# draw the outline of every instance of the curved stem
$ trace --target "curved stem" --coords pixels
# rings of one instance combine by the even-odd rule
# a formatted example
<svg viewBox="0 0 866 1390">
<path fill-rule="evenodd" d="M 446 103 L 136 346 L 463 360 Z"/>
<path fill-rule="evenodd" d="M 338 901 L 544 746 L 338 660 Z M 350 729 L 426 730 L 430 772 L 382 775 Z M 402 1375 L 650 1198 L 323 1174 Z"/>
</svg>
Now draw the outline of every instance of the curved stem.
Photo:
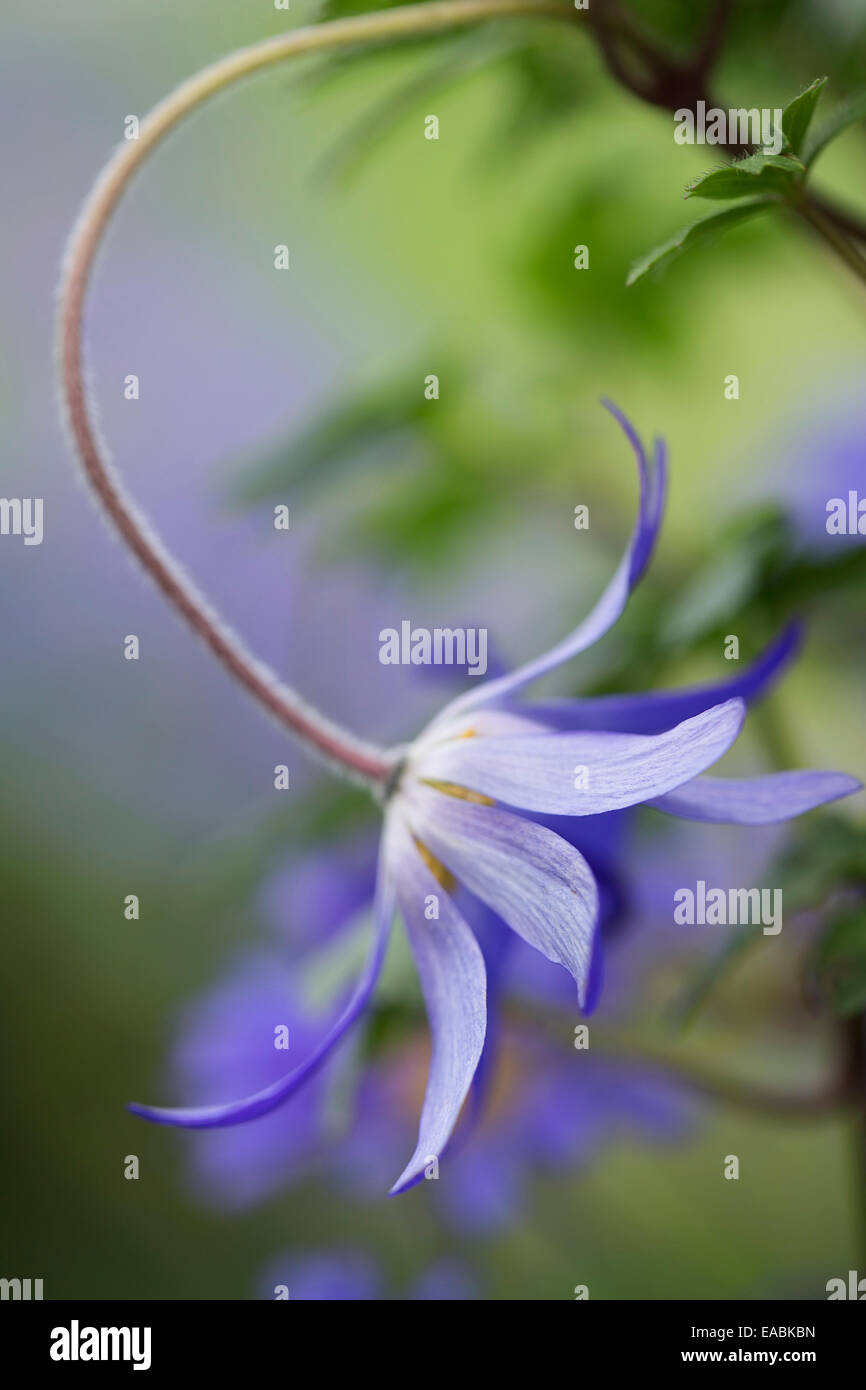
<svg viewBox="0 0 866 1390">
<path fill-rule="evenodd" d="M 806 198 L 798 203 L 792 203 L 791 207 L 819 236 L 863 283 L 866 284 L 866 258 L 854 244 L 838 228 L 823 210 Z"/>
<path fill-rule="evenodd" d="M 507 15 L 545 14 L 568 15 L 562 5 L 540 0 L 442 0 L 349 18 L 298 30 L 254 44 L 219 60 L 178 87 L 141 124 L 138 140 L 123 144 L 101 173 L 89 196 L 71 238 L 60 286 L 58 326 L 59 368 L 65 414 L 83 470 L 104 513 L 161 591 L 232 676 L 282 725 L 343 775 L 381 789 L 390 775 L 394 756 L 359 739 L 315 710 L 256 659 L 224 624 L 147 523 L 127 493 L 102 447 L 84 377 L 83 314 L 86 294 L 95 259 L 107 227 L 125 189 L 146 158 L 185 117 L 234 82 L 295 56 L 369 41 L 419 35 Z"/>
<path fill-rule="evenodd" d="M 847 1051 L 841 1048 L 826 1078 L 818 1087 L 808 1090 L 782 1089 L 768 1083 L 755 1083 L 721 1073 L 672 1049 L 618 1034 L 596 1023 L 591 1026 L 593 1048 L 600 1055 L 611 1060 L 657 1069 L 697 1093 L 737 1108 L 783 1119 L 819 1120 L 856 1105 L 858 1090 Z M 560 1046 L 566 1025 L 564 1015 L 542 1010 L 524 999 L 510 1006 L 511 1015 L 544 1030 Z"/>
<path fill-rule="evenodd" d="M 840 208 L 825 196 L 816 194 L 814 190 L 807 196 L 805 201 L 826 217 L 837 229 L 858 242 L 866 242 L 866 223 L 856 214 L 845 208 Z"/>
<path fill-rule="evenodd" d="M 642 1063 L 658 1068 L 698 1093 L 736 1108 L 784 1119 L 818 1119 L 837 1113 L 855 1101 L 848 1077 L 842 1069 L 831 1075 L 819 1088 L 807 1091 L 788 1090 L 761 1083 L 754 1083 L 721 1074 L 700 1063 L 680 1057 L 667 1050 L 611 1043 L 609 1047 L 602 1042 L 600 1050 L 604 1055 L 616 1059 Z"/>
<path fill-rule="evenodd" d="M 708 107 L 724 106 L 706 86 L 710 73 L 718 57 L 732 9 L 731 0 L 717 0 L 703 40 L 691 56 L 681 61 L 646 36 L 627 10 L 623 11 L 616 0 L 599 0 L 588 13 L 588 21 L 611 73 L 623 87 L 645 102 L 673 112 L 680 107 L 694 108 L 699 100 Z M 866 242 L 866 221 L 856 213 L 838 206 L 829 198 L 809 190 L 803 196 L 803 204 L 821 215 L 833 228 L 860 243 Z M 622 61 L 616 39 L 643 60 L 644 72 L 638 73 Z M 741 158 L 755 151 L 750 145 L 720 146 L 721 151 L 733 158 Z"/>
</svg>

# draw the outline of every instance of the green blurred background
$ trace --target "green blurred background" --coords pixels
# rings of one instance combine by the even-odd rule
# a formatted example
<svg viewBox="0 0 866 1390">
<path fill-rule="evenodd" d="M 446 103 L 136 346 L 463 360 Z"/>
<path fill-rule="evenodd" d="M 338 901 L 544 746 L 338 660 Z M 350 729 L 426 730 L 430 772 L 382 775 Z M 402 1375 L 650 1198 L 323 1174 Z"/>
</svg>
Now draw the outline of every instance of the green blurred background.
<svg viewBox="0 0 866 1390">
<path fill-rule="evenodd" d="M 672 120 L 617 87 L 584 28 L 523 19 L 392 51 L 282 67 L 200 112 L 155 158 L 125 201 L 99 270 L 88 325 L 92 372 L 106 435 L 136 495 L 233 624 L 322 707 L 375 739 L 408 737 L 440 698 L 378 666 L 376 636 L 384 617 L 487 624 L 506 660 L 529 655 L 572 625 L 612 569 L 634 514 L 634 476 L 597 397 L 610 394 L 646 433 L 663 432 L 672 450 L 671 500 L 658 557 L 622 629 L 553 688 L 634 688 L 721 676 L 719 633 L 740 633 L 744 659 L 760 649 L 795 602 L 772 585 L 789 551 L 782 513 L 819 532 L 838 467 L 866 482 L 866 294 L 794 225 L 750 225 L 676 265 L 664 280 L 624 289 L 629 264 L 688 220 L 681 187 L 713 160 L 672 140 Z M 244 1213 L 222 1213 L 197 1200 L 185 1176 L 184 1136 L 142 1125 L 123 1111 L 126 1100 L 166 1097 L 168 1050 L 177 1013 L 218 976 L 235 949 L 262 931 L 256 888 L 281 856 L 309 845 L 311 806 L 327 830 L 332 794 L 184 634 L 102 528 L 76 481 L 54 407 L 52 317 L 59 258 L 82 197 L 131 113 L 143 114 L 173 85 L 220 54 L 285 27 L 267 0 L 80 0 L 75 6 L 8 0 L 0 17 L 4 156 L 1 420 L 4 495 L 45 497 L 46 541 L 38 549 L 0 542 L 0 628 L 4 658 L 2 857 L 4 915 L 2 1274 L 44 1278 L 47 1298 L 250 1298 L 274 1254 L 350 1244 L 376 1256 L 398 1298 L 435 1255 L 458 1253 L 474 1266 L 481 1298 L 563 1299 L 584 1282 L 594 1298 L 820 1297 L 826 1279 L 863 1264 L 853 1125 L 844 1118 L 789 1125 L 718 1106 L 684 1145 L 652 1149 L 615 1141 L 579 1173 L 535 1178 L 519 1222 L 485 1240 L 447 1230 L 425 1190 L 391 1203 L 342 1200 L 312 1179 Z M 811 635 L 804 655 L 744 735 L 732 768 L 811 764 L 864 775 L 862 576 L 844 565 L 803 589 Z M 717 75 L 725 104 L 778 106 L 826 72 L 829 103 L 863 80 L 866 25 L 857 2 L 740 5 Z M 779 1000 L 778 955 L 763 950 L 732 974 L 680 1046 L 747 1075 L 798 1084 L 820 1074 L 829 1036 L 821 1018 Z M 866 216 L 866 143 L 858 127 L 823 157 L 817 183 Z M 670 2 L 635 7 L 673 44 L 687 43 L 704 7 Z M 275 499 L 292 505 L 291 539 L 275 539 L 269 513 Z M 272 767 L 287 760 L 293 773 L 290 807 L 272 789 Z M 571 517 L 579 502 L 592 506 L 592 537 L 579 541 Z M 723 1154 L 745 1155 L 739 1184 L 719 1179 Z M 425 411 L 420 387 L 427 372 L 440 375 L 441 399 Z M 124 634 L 141 636 L 142 661 L 121 660 Z M 273 271 L 273 246 L 291 245 L 292 271 Z M 126 373 L 141 375 L 141 401 L 122 399 Z M 141 896 L 141 921 L 123 920 L 125 894 Z M 590 246 L 590 270 L 573 270 L 576 243 Z M 140 1181 L 124 1181 L 123 1159 L 140 1155 Z M 439 115 L 440 140 L 423 139 L 424 115 Z M 727 374 L 740 376 L 740 400 L 724 399 Z M 292 25 L 322 14 L 297 0 Z"/>
</svg>

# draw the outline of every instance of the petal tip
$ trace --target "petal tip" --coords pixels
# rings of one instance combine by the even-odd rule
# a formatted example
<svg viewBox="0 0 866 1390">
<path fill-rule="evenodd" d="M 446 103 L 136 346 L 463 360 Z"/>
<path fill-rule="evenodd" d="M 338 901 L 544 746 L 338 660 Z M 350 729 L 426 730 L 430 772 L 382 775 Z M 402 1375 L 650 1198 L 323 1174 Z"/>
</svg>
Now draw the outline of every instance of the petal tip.
<svg viewBox="0 0 866 1390">
<path fill-rule="evenodd" d="M 742 728 L 746 718 L 747 712 L 747 705 L 745 699 L 741 696 L 736 696 L 724 702 L 722 708 L 730 714 L 732 722 L 739 732 Z"/>
<path fill-rule="evenodd" d="M 413 1159 L 391 1188 L 387 1194 L 389 1198 L 401 1195 L 415 1186 L 423 1179 L 426 1163 L 419 1168 L 417 1160 Z"/>
<path fill-rule="evenodd" d="M 847 796 L 856 794 L 864 789 L 864 785 L 862 781 L 856 777 L 842 773 L 834 774 L 839 789 L 836 793 L 836 799 Z"/>
<path fill-rule="evenodd" d="M 128 1112 L 137 1117 L 153 1122 L 168 1122 L 162 1117 L 170 1114 L 170 1111 L 165 1111 L 158 1107 L 148 1106 L 142 1103 L 136 1102 L 128 1102 L 125 1107 Z"/>
</svg>

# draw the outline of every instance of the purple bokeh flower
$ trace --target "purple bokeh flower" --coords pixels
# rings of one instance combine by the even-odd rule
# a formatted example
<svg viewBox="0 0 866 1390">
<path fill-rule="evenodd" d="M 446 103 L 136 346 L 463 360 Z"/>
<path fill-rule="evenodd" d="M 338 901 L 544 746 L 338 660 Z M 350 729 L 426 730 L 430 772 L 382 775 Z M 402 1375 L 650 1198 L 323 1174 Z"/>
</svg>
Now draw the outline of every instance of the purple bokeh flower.
<svg viewBox="0 0 866 1390">
<path fill-rule="evenodd" d="M 273 1259 L 259 1281 L 259 1295 L 262 1300 L 317 1301 L 389 1301 L 384 1273 L 375 1261 L 361 1251 L 350 1248 L 313 1252 L 303 1255 L 291 1253 Z M 477 1297 L 476 1281 L 466 1266 L 453 1259 L 442 1259 L 432 1264 L 411 1284 L 406 1301 L 474 1301 Z"/>
<path fill-rule="evenodd" d="M 573 1048 L 574 990 L 568 977 L 515 937 L 494 914 L 462 892 L 458 903 L 483 949 L 488 979 L 488 1024 L 485 1050 L 464 1120 L 437 1181 L 427 1184 L 429 1195 L 450 1225 L 486 1235 L 520 1219 L 533 1175 L 580 1171 L 615 1142 L 668 1143 L 687 1138 L 704 1109 L 689 1088 L 646 1064 Z M 430 1048 L 419 1026 L 366 1057 L 362 1070 L 336 1066 L 310 1080 L 314 1101 L 280 1108 L 255 1124 L 189 1133 L 191 1164 L 197 1195 L 229 1208 L 264 1200 L 294 1183 L 316 1179 L 357 1200 L 379 1200 L 383 1175 L 405 1152 L 423 1093 Z M 229 1085 L 239 1093 L 255 1086 L 276 1065 L 272 1042 L 275 1021 L 287 1023 L 299 1059 L 309 1045 L 310 1023 L 301 1032 L 294 1009 L 303 994 L 303 973 L 318 956 L 314 946 L 299 954 L 291 932 L 310 911 L 330 946 L 341 953 L 358 935 L 355 875 L 365 841 L 359 840 L 331 852 L 328 880 L 321 875 L 318 851 L 279 870 L 262 894 L 281 933 L 277 952 L 260 950 L 229 966 L 229 978 L 185 1014 L 174 1059 L 178 1088 L 192 1102 L 205 1104 Z M 601 918 L 607 970 L 600 1010 L 606 1021 L 631 1011 L 655 973 L 664 980 L 671 961 L 694 961 L 718 947 L 716 936 L 675 925 L 671 914 L 674 889 L 696 873 L 714 882 L 754 881 L 778 845 L 780 828 L 753 829 L 659 821 L 648 843 L 635 834 L 635 812 L 575 820 L 569 829 L 599 877 L 603 870 L 615 885 Z M 527 1021 L 526 1004 L 551 1028 L 543 1035 Z M 320 912 L 307 894 L 312 884 L 322 893 Z M 287 991 L 286 953 L 297 988 Z M 334 1091 L 340 1102 L 339 1125 L 331 1101 Z M 331 910 L 340 901 L 347 906 L 340 917 Z"/>
<path fill-rule="evenodd" d="M 395 1194 L 415 1184 L 446 1149 L 484 1051 L 487 1017 L 487 973 L 482 949 L 453 896 L 458 884 L 496 914 L 517 936 L 572 975 L 582 1007 L 593 1001 L 600 895 L 590 864 L 574 844 L 544 823 L 545 817 L 589 818 L 644 804 L 685 819 L 756 825 L 785 820 L 859 789 L 856 779 L 830 772 L 782 772 L 749 779 L 722 779 L 702 776 L 735 742 L 745 717 L 744 689 L 731 699 L 726 690 L 709 688 L 697 701 L 703 706 L 684 716 L 650 696 L 652 715 L 666 726 L 659 732 L 641 732 L 643 696 L 632 696 L 607 713 L 603 730 L 582 724 L 580 701 L 574 703 L 571 719 L 561 704 L 555 726 L 516 698 L 524 687 L 591 646 L 616 623 L 651 557 L 661 521 L 665 489 L 665 450 L 657 439 L 650 459 L 628 421 L 610 406 L 635 451 L 640 487 L 638 517 L 629 545 L 612 580 L 586 619 L 550 651 L 507 675 L 489 680 L 454 699 L 397 758 L 387 792 L 374 907 L 374 938 L 367 964 L 345 1008 L 308 1057 L 281 1079 L 236 1102 L 176 1110 L 133 1105 L 134 1112 L 154 1121 L 196 1128 L 216 1128 L 266 1116 L 308 1082 L 366 1008 L 382 969 L 395 911 L 403 920 L 425 999 L 433 1040 L 429 1074 L 416 1149 L 391 1190 Z"/>
<path fill-rule="evenodd" d="M 589 1163 L 605 1144 L 624 1134 L 651 1141 L 680 1138 L 695 1107 L 683 1091 L 648 1068 L 618 1063 L 571 1047 L 574 998 L 565 973 L 550 970 L 535 952 L 514 938 L 497 916 L 462 893 L 459 904 L 485 953 L 489 1014 L 484 1058 L 476 1076 L 476 1092 L 468 1106 L 466 1138 L 451 1147 L 445 1179 L 430 1186 L 445 1215 L 461 1229 L 490 1230 L 517 1217 L 523 1204 L 527 1177 L 534 1171 L 560 1172 Z M 346 1097 L 342 1070 L 314 1075 L 295 1104 L 277 1109 L 256 1123 L 191 1133 L 191 1165 L 196 1192 L 224 1207 L 237 1207 L 265 1199 L 291 1184 L 316 1176 L 363 1200 L 380 1195 L 382 1171 L 405 1151 L 424 1086 L 430 1048 L 419 1029 L 367 1060 Z M 280 1025 L 289 1029 L 292 1056 L 303 1062 L 320 1028 L 304 999 L 303 974 L 320 953 L 291 951 L 291 975 L 283 960 L 279 954 L 261 949 L 230 965 L 227 979 L 184 1014 L 173 1061 L 179 1089 L 198 1104 L 208 1104 L 228 1086 L 241 1093 L 281 1068 L 273 1036 Z M 356 853 L 332 855 L 329 881 L 320 879 L 318 853 L 278 873 L 263 894 L 281 924 L 302 920 L 297 909 L 312 881 L 322 889 L 321 937 L 339 950 L 352 942 L 358 923 L 355 892 Z M 622 843 L 622 817 L 599 817 L 593 823 L 608 832 L 584 846 L 594 865 L 601 863 L 603 849 L 612 862 Z M 525 1000 L 540 1005 L 560 1029 L 559 1039 L 542 1037 L 509 1014 Z M 334 1091 L 341 1097 L 341 1120 L 335 1123 Z M 616 915 L 605 913 L 604 921 L 613 932 Z M 331 911 L 337 902 L 345 905 L 341 915 Z"/>
<path fill-rule="evenodd" d="M 567 1017 L 560 1015 L 562 1043 L 540 1036 L 537 1027 L 507 1019 L 488 1034 L 488 1071 L 477 1112 L 471 1099 L 465 1128 L 453 1139 L 443 1171 L 430 1164 L 431 1193 L 448 1222 L 459 1230 L 490 1234 L 517 1220 L 525 1207 L 528 1181 L 535 1175 L 571 1172 L 591 1164 L 606 1146 L 623 1138 L 644 1143 L 671 1142 L 685 1137 L 699 1108 L 685 1088 L 649 1067 L 615 1060 L 570 1046 Z M 397 1160 L 411 1133 L 411 1117 L 422 1091 L 428 1052 L 419 1039 L 369 1071 L 360 1087 L 354 1125 L 334 1157 L 336 1178 L 351 1192 L 368 1199 L 380 1191 L 382 1165 Z"/>
<path fill-rule="evenodd" d="M 837 374 L 820 382 L 817 394 L 818 407 L 813 400 L 800 403 L 798 413 L 786 412 L 784 427 L 762 442 L 762 455 L 771 459 L 767 472 L 757 471 L 748 485 L 757 495 L 780 501 L 791 524 L 797 549 L 832 554 L 841 547 L 863 545 L 866 540 L 866 519 L 862 530 L 858 524 L 840 531 L 827 523 L 835 509 L 831 504 L 837 498 L 847 513 L 849 493 L 854 492 L 858 503 L 866 497 L 866 416 L 859 373 L 840 381 Z"/>
<path fill-rule="evenodd" d="M 376 1263 L 356 1250 L 337 1250 L 276 1258 L 260 1279 L 260 1298 L 265 1299 L 288 1299 L 294 1301 L 376 1301 L 381 1298 L 382 1278 Z"/>
<path fill-rule="evenodd" d="M 172 1066 L 183 1090 L 203 1104 L 213 1103 L 229 1088 L 243 1090 L 268 1078 L 277 1081 L 286 1070 L 286 1042 L 290 1056 L 302 1062 L 312 1051 L 323 1027 L 290 980 L 285 965 L 273 954 L 260 951 L 232 964 L 226 979 L 190 1008 L 182 1020 Z M 295 1104 L 272 1112 L 255 1125 L 224 1128 L 193 1145 L 192 1174 L 195 1187 L 225 1207 L 241 1207 L 265 1197 L 306 1175 L 326 1150 L 328 1078 L 322 1073 L 312 1077 Z"/>
<path fill-rule="evenodd" d="M 488 1230 L 520 1213 L 528 1172 L 562 1170 L 590 1162 L 603 1143 L 624 1131 L 645 1138 L 678 1137 L 692 1108 L 680 1090 L 644 1070 L 621 1068 L 569 1047 L 574 994 L 564 973 L 551 971 L 537 954 L 513 938 L 499 918 L 463 894 L 459 904 L 483 948 L 488 982 L 489 1019 L 484 1062 L 478 1073 L 471 1141 L 451 1149 L 446 1182 L 434 1184 L 434 1195 L 457 1226 Z M 271 878 L 260 897 L 280 931 L 279 953 L 261 948 L 230 964 L 228 976 L 183 1016 L 172 1064 L 181 1093 L 205 1105 L 229 1088 L 242 1093 L 281 1068 L 273 1034 L 282 1025 L 290 1031 L 292 1056 L 303 1062 L 321 1026 L 304 1000 L 303 973 L 317 958 L 316 945 L 349 943 L 356 929 L 361 898 L 358 877 L 366 841 L 361 838 L 329 853 L 326 873 L 321 852 L 291 862 Z M 191 1174 L 198 1194 L 230 1209 L 265 1199 L 291 1184 L 316 1175 L 363 1199 L 380 1194 L 382 1170 L 405 1151 L 424 1084 L 430 1049 L 420 1033 L 366 1062 L 340 1125 L 336 1125 L 329 1095 L 343 1086 L 341 1072 L 315 1075 L 299 1103 L 276 1110 L 256 1123 L 191 1134 Z M 613 929 L 627 888 L 621 859 L 624 814 L 575 822 L 574 834 L 589 823 L 595 831 L 581 845 L 595 873 L 616 880 L 616 893 L 603 894 L 602 922 Z M 526 1028 L 498 1020 L 521 997 L 540 1002 L 560 1015 L 562 1046 L 535 1038 Z M 654 1091 L 663 1096 L 655 1120 L 645 1124 Z M 311 939 L 307 921 L 319 927 L 318 941 Z M 374 888 L 368 872 L 367 900 Z"/>
<path fill-rule="evenodd" d="M 286 862 L 266 880 L 260 896 L 260 906 L 265 917 L 278 931 L 282 948 L 292 954 L 329 941 L 356 914 L 367 909 L 375 888 L 375 839 L 365 836 L 342 841 L 338 847 L 311 850 Z"/>
</svg>

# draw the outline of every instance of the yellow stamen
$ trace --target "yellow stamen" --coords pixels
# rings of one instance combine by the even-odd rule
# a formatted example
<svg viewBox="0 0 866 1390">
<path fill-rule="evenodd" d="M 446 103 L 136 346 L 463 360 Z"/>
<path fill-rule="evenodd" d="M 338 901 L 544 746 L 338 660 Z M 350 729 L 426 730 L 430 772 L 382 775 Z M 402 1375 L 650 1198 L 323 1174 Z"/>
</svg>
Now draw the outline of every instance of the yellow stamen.
<svg viewBox="0 0 866 1390">
<path fill-rule="evenodd" d="M 415 837 L 413 837 L 419 853 L 433 876 L 437 881 L 449 894 L 453 894 L 457 887 L 457 881 L 447 869 L 431 852 L 424 843 Z"/>
<path fill-rule="evenodd" d="M 463 787 L 457 784 L 426 778 L 420 778 L 423 783 L 447 795 L 477 804 L 490 805 L 495 805 L 495 801 L 490 797 Z"/>
</svg>

